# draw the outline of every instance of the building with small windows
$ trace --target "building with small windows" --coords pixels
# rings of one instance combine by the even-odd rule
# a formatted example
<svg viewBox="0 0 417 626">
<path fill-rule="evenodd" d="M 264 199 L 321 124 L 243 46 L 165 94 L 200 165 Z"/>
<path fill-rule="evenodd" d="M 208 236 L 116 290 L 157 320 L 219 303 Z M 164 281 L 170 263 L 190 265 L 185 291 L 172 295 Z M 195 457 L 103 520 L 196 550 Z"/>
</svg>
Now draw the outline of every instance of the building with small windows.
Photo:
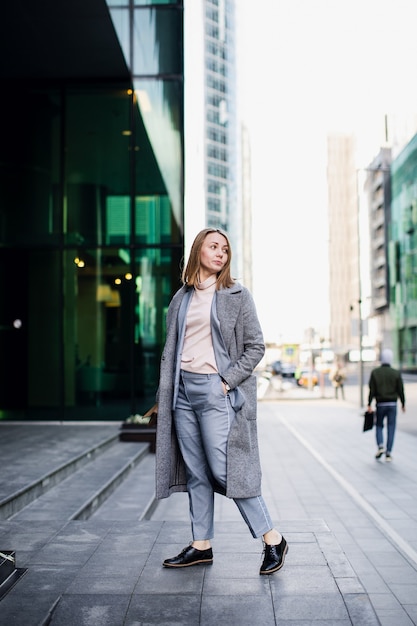
<svg viewBox="0 0 417 626">
<path fill-rule="evenodd" d="M 205 84 L 206 96 L 205 100 L 206 114 L 205 132 L 206 138 L 206 187 L 207 191 L 206 220 L 208 226 L 228 227 L 231 215 L 236 211 L 236 197 L 233 192 L 237 177 L 236 167 L 237 159 L 236 91 L 235 27 L 234 0 L 205 0 Z"/>
<path fill-rule="evenodd" d="M 353 135 L 333 134 L 328 136 L 327 145 L 328 220 L 329 224 L 329 293 L 330 315 L 330 339 L 332 348 L 336 355 L 347 356 L 351 350 L 359 350 L 360 285 L 359 280 L 359 242 L 357 184 L 355 161 L 355 140 Z"/>
<path fill-rule="evenodd" d="M 205 226 L 226 229 L 231 240 L 233 252 L 232 267 L 234 275 L 241 279 L 245 276 L 248 284 L 248 267 L 244 268 L 243 249 L 244 229 L 246 224 L 242 208 L 242 141 L 247 143 L 248 138 L 242 138 L 237 109 L 236 11 L 235 0 L 188 0 L 184 3 L 185 43 L 185 125 L 186 129 L 185 220 L 186 227 L 185 240 L 186 249 L 190 246 L 196 232 Z"/>
<path fill-rule="evenodd" d="M 390 170 L 391 158 L 391 148 L 383 147 L 364 171 L 365 177 L 364 189 L 366 193 L 369 219 L 369 256 L 370 288 L 369 317 L 373 324 L 376 348 L 391 347 L 392 343 L 392 328 L 389 307 L 389 276 L 388 253 L 388 236 L 391 219 L 391 175 Z"/>
</svg>

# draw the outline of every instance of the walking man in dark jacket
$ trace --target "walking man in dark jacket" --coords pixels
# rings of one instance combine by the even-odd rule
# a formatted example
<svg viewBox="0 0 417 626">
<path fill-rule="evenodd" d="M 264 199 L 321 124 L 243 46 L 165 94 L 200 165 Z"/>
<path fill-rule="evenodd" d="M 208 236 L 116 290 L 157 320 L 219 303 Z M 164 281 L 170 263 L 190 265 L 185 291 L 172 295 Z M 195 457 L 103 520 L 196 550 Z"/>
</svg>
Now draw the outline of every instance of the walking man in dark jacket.
<svg viewBox="0 0 417 626">
<path fill-rule="evenodd" d="M 401 403 L 402 411 L 405 412 L 405 397 L 402 377 L 399 371 L 391 367 L 392 359 L 393 355 L 391 350 L 385 348 L 381 353 L 381 366 L 372 370 L 369 382 L 369 388 L 368 411 L 372 411 L 371 403 L 374 398 L 376 402 L 376 440 L 378 448 L 376 455 L 376 459 L 380 459 L 385 451 L 385 459 L 388 463 L 392 460 L 391 453 L 393 445 L 396 426 L 397 406 L 397 398 Z M 385 416 L 387 419 L 387 441 L 386 450 L 384 449 L 383 440 L 383 429 Z"/>
</svg>

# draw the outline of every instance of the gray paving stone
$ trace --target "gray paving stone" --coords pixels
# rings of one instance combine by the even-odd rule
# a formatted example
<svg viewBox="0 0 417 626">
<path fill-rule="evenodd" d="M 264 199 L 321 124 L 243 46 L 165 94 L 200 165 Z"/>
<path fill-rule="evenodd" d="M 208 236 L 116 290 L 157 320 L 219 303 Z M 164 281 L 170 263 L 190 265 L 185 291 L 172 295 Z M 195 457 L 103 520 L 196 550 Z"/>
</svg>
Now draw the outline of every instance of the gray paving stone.
<svg viewBox="0 0 417 626">
<path fill-rule="evenodd" d="M 50 543 L 46 544 L 42 549 L 32 553 L 28 563 L 29 566 L 45 564 L 48 565 L 59 565 L 62 567 L 73 566 L 82 567 L 88 560 L 94 552 L 98 543 L 88 544 L 81 542 L 69 544 L 58 540 L 53 539 Z"/>
<path fill-rule="evenodd" d="M 16 586 L 16 590 L 22 597 L 30 595 L 36 596 L 36 594 L 43 595 L 47 595 L 53 592 L 59 595 L 72 583 L 78 572 L 78 568 L 72 566 L 64 567 L 58 566 L 38 565 L 27 568 L 25 575 L 21 579 Z M 3 608 L 3 600 L 0 605 Z"/>
<path fill-rule="evenodd" d="M 314 403 L 261 403 L 259 413 L 260 447 L 264 470 L 264 495 L 277 527 L 285 535 L 290 547 L 284 569 L 270 577 L 259 577 L 263 542 L 251 538 L 233 502 L 216 496 L 214 565 L 172 570 L 161 567 L 163 559 L 178 553 L 191 540 L 187 494 L 178 494 L 160 503 L 150 520 L 137 520 L 140 481 L 131 473 L 119 490 L 87 521 L 51 520 L 45 512 L 34 520 L 0 520 L 0 548 L 16 550 L 19 566 L 29 570 L 0 602 L 0 623 L 21 626 L 40 626 L 51 612 L 50 626 L 108 626 L 136 626 L 143 624 L 198 626 L 249 624 L 305 626 L 361 626 L 369 624 L 416 625 L 417 570 L 361 504 L 361 498 L 415 550 L 417 543 L 417 462 L 414 437 L 399 432 L 395 447 L 400 451 L 391 466 L 374 462 L 374 442 L 361 436 L 358 411 L 347 403 L 337 405 L 332 401 Z M 16 467 L 25 481 L 35 479 L 48 467 L 56 466 L 119 427 L 107 424 L 108 430 L 84 426 L 69 430 L 48 426 L 39 431 L 29 429 L 26 441 L 22 430 L 0 431 L 0 455 L 4 448 L 2 433 L 7 433 L 9 459 L 20 456 Z M 153 467 L 151 459 L 141 477 L 146 481 L 146 497 L 152 493 Z M 13 490 L 18 482 L 0 476 L 0 488 Z M 48 437 L 55 450 L 49 459 L 44 458 L 48 446 L 40 439 Z M 346 490 L 338 476 L 350 485 Z M 37 453 L 42 457 L 38 466 L 35 461 Z"/>
<path fill-rule="evenodd" d="M 369 571 L 362 571 L 358 572 L 359 578 L 365 589 L 368 594 L 379 593 L 389 593 L 390 589 L 388 585 L 380 575 L 380 574 L 373 570 Z"/>
<path fill-rule="evenodd" d="M 350 594 L 364 594 L 365 590 L 359 580 L 355 577 L 340 577 L 336 576 L 335 580 L 338 587 L 343 596 Z"/>
<path fill-rule="evenodd" d="M 369 595 L 372 605 L 377 609 L 392 609 L 397 610 L 401 608 L 401 605 L 397 599 L 393 595 L 389 594 L 378 594 L 374 593 Z"/>
<path fill-rule="evenodd" d="M 349 616 L 353 624 L 360 624 L 364 626 L 378 626 L 379 622 L 374 609 L 370 603 L 366 593 L 349 593 L 343 596 L 344 600 L 349 613 Z"/>
<path fill-rule="evenodd" d="M 204 580 L 204 586 L 203 590 L 205 595 L 230 595 L 234 596 L 253 595 L 264 598 L 270 598 L 271 594 L 270 585 L 270 581 L 268 577 L 261 577 L 233 578 L 222 578 L 212 567 L 211 570 L 206 572 Z"/>
<path fill-rule="evenodd" d="M 385 573 L 384 578 L 388 583 L 399 584 L 403 584 L 406 586 L 412 585 L 416 590 L 417 578 L 417 573 L 411 565 L 407 563 L 403 564 L 397 564 L 391 565 L 388 560 L 385 564 Z"/>
<path fill-rule="evenodd" d="M 266 602 L 264 597 L 256 595 L 236 596 L 217 596 L 204 595 L 202 599 L 200 624 L 204 626 L 217 626 L 220 624 L 238 624 L 244 626 L 252 626 L 255 624 L 261 624 L 267 626 L 275 624 L 274 608 L 271 602 Z"/>
<path fill-rule="evenodd" d="M 301 592 L 299 588 L 298 592 L 286 593 L 273 593 L 273 598 L 275 613 L 280 620 L 309 620 L 313 623 L 320 623 L 327 624 L 326 620 L 345 620 L 350 621 L 349 615 L 345 604 L 340 594 L 323 592 L 313 594 Z M 300 601 L 300 594 L 302 594 L 302 601 Z"/>
<path fill-rule="evenodd" d="M 413 584 L 408 584 L 401 582 L 396 583 L 394 582 L 391 587 L 395 595 L 401 604 L 408 605 L 414 605 L 417 603 L 416 586 Z"/>
<path fill-rule="evenodd" d="M 123 622 L 124 626 L 132 626 L 156 624 L 159 626 L 195 626 L 202 623 L 200 620 L 200 605 L 201 601 L 198 596 L 182 595 L 173 595 L 160 589 L 159 594 L 143 595 L 134 595 L 130 602 L 125 621 Z"/>
<path fill-rule="evenodd" d="M 308 619 L 284 620 L 280 619 L 275 623 L 281 626 L 318 626 L 320 623 L 320 626 L 352 626 L 352 621 L 348 617 L 345 619 L 330 619 L 322 620 L 318 621 L 314 619 Z"/>
<path fill-rule="evenodd" d="M 146 561 L 146 556 L 142 555 L 131 560 L 123 559 L 117 559 L 113 554 L 113 563 L 102 565 L 96 563 L 92 564 L 89 562 L 80 570 L 64 593 L 71 595 L 91 595 L 95 594 L 118 595 L 131 594 L 134 589 L 141 571 Z"/>
<path fill-rule="evenodd" d="M 407 613 L 410 618 L 413 622 L 413 623 L 417 623 L 417 602 L 416 604 L 415 600 L 413 604 L 405 604 L 403 608 Z"/>
<path fill-rule="evenodd" d="M 271 583 L 274 588 L 279 585 L 279 592 L 285 594 L 302 594 L 309 595 L 325 593 L 338 595 L 338 588 L 331 571 L 326 565 L 322 566 L 311 566 L 307 565 L 299 566 L 294 566 L 288 561 L 285 572 L 285 576 L 279 577 L 274 576 Z M 284 574 L 284 569 L 281 573 Z"/>
<path fill-rule="evenodd" d="M 379 610 L 378 615 L 381 626 L 413 626 L 415 622 L 411 620 L 405 611 L 401 609 L 397 610 Z"/>
<path fill-rule="evenodd" d="M 130 598 L 129 594 L 121 595 L 114 594 L 110 595 L 99 594 L 89 595 L 65 595 L 60 601 L 54 610 L 50 624 L 52 626 L 90 626 L 94 625 L 107 626 L 122 626 L 129 603 Z"/>
<path fill-rule="evenodd" d="M 20 593 L 16 596 L 17 591 L 24 580 L 26 573 L 6 596 L 0 601 L 0 624 L 3 626 L 37 626 L 43 623 L 45 619 L 49 614 L 57 599 L 56 591 L 54 590 L 40 594 L 39 591 L 31 594 L 26 594 Z"/>
<path fill-rule="evenodd" d="M 298 542 L 298 538 L 296 543 L 292 543 L 290 548 L 291 552 L 287 557 L 286 562 L 289 562 L 293 565 L 306 565 L 310 566 L 317 565 L 326 565 L 328 557 L 326 552 L 326 556 L 317 544 L 317 542 L 313 543 Z M 289 535 L 286 540 L 290 541 Z"/>
</svg>

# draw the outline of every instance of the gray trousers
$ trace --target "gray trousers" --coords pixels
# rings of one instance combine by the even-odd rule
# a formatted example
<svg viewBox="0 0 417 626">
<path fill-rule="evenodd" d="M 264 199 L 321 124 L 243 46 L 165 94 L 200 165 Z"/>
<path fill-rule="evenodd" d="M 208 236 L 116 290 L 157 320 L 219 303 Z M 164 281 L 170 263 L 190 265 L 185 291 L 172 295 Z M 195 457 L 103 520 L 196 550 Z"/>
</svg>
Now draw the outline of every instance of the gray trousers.
<svg viewBox="0 0 417 626">
<path fill-rule="evenodd" d="M 178 398 L 174 412 L 174 420 L 180 449 L 186 466 L 192 534 L 194 540 L 203 540 L 212 539 L 214 535 L 214 481 L 224 489 L 226 485 L 226 459 L 228 434 L 235 415 L 228 396 L 224 394 L 220 376 L 216 374 L 195 374 L 181 370 Z M 246 498 L 238 498 L 234 500 L 253 537 L 260 537 L 274 527 L 262 496 Z"/>
</svg>

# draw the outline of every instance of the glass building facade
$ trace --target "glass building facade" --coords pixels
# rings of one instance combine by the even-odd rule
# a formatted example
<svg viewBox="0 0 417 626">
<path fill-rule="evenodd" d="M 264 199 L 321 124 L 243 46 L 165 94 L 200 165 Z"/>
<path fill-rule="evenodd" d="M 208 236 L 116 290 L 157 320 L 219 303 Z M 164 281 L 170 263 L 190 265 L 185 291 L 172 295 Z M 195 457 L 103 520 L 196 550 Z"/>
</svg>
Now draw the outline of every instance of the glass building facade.
<svg viewBox="0 0 417 626">
<path fill-rule="evenodd" d="M 392 314 L 394 334 L 394 344 L 397 361 L 403 370 L 417 371 L 417 181 L 417 134 L 393 161 L 391 166 L 392 204 L 389 243 L 390 310 Z"/>
<path fill-rule="evenodd" d="M 160 355 L 165 337 L 165 313 L 172 295 L 179 286 L 183 244 L 183 2 L 146 2 L 142 0 L 69 0 L 58 3 L 47 0 L 40 5 L 26 0 L 11 4 L 1 23 L 3 114 L 1 118 L 0 199 L 0 419 L 122 419 L 147 409 L 156 392 Z"/>
</svg>

